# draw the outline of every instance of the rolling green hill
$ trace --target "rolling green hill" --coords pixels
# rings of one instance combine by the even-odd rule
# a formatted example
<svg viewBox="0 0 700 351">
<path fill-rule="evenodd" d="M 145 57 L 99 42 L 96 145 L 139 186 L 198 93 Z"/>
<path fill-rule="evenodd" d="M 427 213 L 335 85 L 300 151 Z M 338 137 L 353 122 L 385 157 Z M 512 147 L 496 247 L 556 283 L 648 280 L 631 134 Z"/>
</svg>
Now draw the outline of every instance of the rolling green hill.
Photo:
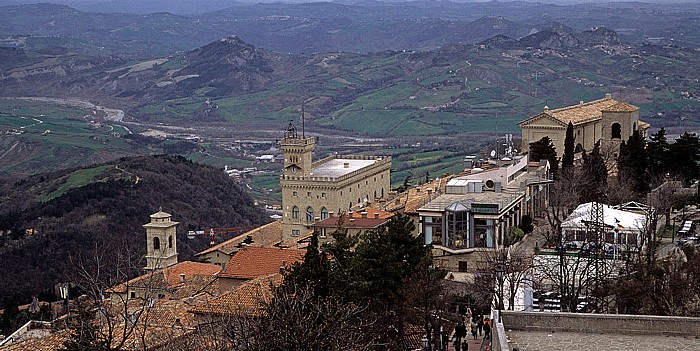
<svg viewBox="0 0 700 351">
<path fill-rule="evenodd" d="M 190 259 L 194 253 L 206 247 L 208 240 L 188 240 L 185 235 L 188 229 L 262 224 L 269 220 L 261 210 L 253 205 L 253 200 L 220 170 L 189 161 L 181 157 L 161 156 L 147 156 L 120 160 L 87 168 L 44 173 L 0 183 L 0 282 L 0 304 L 17 293 L 28 300 L 30 295 L 51 287 L 56 282 L 64 281 L 76 262 L 96 263 L 90 260 L 96 254 L 103 255 L 101 263 L 107 274 L 113 273 L 111 264 L 129 253 L 135 267 L 143 267 L 141 259 L 145 252 L 145 233 L 141 225 L 149 222 L 149 214 L 156 212 L 161 207 L 180 223 L 177 236 L 180 260 Z"/>
</svg>

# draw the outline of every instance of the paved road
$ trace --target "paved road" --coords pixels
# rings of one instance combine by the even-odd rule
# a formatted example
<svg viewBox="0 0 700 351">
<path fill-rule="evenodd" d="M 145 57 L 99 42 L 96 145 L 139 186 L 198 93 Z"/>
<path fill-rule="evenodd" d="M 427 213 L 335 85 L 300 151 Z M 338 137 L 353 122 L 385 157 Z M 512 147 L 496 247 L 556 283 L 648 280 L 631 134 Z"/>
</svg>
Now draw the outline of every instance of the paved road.
<svg viewBox="0 0 700 351">
<path fill-rule="evenodd" d="M 522 351 L 548 351 L 558 350 L 575 351 L 594 350 L 617 351 L 661 351 L 700 350 L 700 337 L 690 337 L 639 335 L 601 334 L 562 332 L 549 333 L 540 332 L 508 331 L 506 334 L 509 340 L 510 349 Z"/>
</svg>

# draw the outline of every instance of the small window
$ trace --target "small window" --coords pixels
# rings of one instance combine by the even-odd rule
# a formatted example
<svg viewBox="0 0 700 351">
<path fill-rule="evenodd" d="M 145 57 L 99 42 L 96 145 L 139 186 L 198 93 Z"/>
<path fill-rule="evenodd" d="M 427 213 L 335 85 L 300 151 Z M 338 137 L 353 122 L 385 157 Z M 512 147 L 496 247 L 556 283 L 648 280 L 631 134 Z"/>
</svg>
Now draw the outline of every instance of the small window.
<svg viewBox="0 0 700 351">
<path fill-rule="evenodd" d="M 136 294 L 133 290 L 131 293 L 130 291 L 130 298 L 134 299 L 135 297 L 136 299 Z"/>
<path fill-rule="evenodd" d="M 321 195 L 322 198 L 325 198 L 326 197 L 326 193 L 324 192 L 322 192 Z"/>
<path fill-rule="evenodd" d="M 153 240 L 153 246 L 154 250 L 159 250 L 160 248 L 160 239 L 158 237 L 154 237 Z"/>
<path fill-rule="evenodd" d="M 311 197 L 311 192 L 307 192 L 307 197 L 311 198 L 309 197 Z"/>
<path fill-rule="evenodd" d="M 467 261 L 459 261 L 458 264 L 458 271 L 461 272 L 467 272 L 468 268 L 468 264 Z"/>
<path fill-rule="evenodd" d="M 292 230 L 292 231 L 291 235 L 294 236 L 299 236 L 300 234 L 300 230 Z"/>
<path fill-rule="evenodd" d="M 325 238 L 327 237 L 326 230 L 327 229 L 323 228 L 322 229 L 319 235 L 320 238 Z"/>
<path fill-rule="evenodd" d="M 299 219 L 299 208 L 296 206 L 294 206 L 292 210 L 292 219 Z"/>
<path fill-rule="evenodd" d="M 169 236 L 168 239 L 168 248 L 173 248 L 173 240 L 172 236 Z"/>
<path fill-rule="evenodd" d="M 298 195 L 299 194 L 295 191 L 294 190 L 292 196 L 297 197 Z"/>
<path fill-rule="evenodd" d="M 165 294 L 158 294 L 158 298 L 160 299 L 164 299 L 165 298 Z"/>
<path fill-rule="evenodd" d="M 621 139 L 621 125 L 618 123 L 613 123 L 611 129 L 611 137 L 614 139 Z"/>
</svg>

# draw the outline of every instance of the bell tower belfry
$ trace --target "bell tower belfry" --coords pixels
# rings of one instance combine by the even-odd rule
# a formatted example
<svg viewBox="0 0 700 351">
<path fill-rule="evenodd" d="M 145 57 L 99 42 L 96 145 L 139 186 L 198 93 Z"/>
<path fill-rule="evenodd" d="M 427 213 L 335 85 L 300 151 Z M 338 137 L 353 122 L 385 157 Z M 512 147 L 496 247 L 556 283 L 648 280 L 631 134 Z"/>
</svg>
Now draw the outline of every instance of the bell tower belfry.
<svg viewBox="0 0 700 351">
<path fill-rule="evenodd" d="M 152 222 L 142 225 L 146 229 L 147 245 L 147 252 L 146 257 L 147 263 L 145 269 L 150 271 L 159 270 L 177 264 L 178 258 L 176 236 L 176 230 L 178 222 L 171 221 L 171 215 L 160 210 L 150 216 Z"/>
<path fill-rule="evenodd" d="M 301 138 L 297 133 L 296 129 L 291 122 L 285 130 L 284 137 L 280 143 L 280 149 L 284 156 L 283 175 L 291 177 L 307 177 L 311 176 L 312 168 L 312 155 L 315 148 L 315 138 L 311 137 L 306 138 L 302 133 Z"/>
</svg>

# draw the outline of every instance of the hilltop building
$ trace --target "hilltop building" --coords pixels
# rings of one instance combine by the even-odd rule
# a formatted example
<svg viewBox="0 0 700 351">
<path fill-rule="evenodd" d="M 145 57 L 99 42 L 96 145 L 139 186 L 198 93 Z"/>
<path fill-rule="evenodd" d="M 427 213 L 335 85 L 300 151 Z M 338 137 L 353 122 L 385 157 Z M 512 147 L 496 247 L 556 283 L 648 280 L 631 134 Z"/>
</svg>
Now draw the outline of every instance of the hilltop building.
<svg viewBox="0 0 700 351">
<path fill-rule="evenodd" d="M 543 202 L 544 189 L 551 181 L 547 163 L 530 166 L 527 156 L 516 156 L 499 160 L 490 160 L 487 165 L 467 170 L 464 174 L 453 177 L 445 181 L 444 189 L 438 193 L 432 192 L 417 209 L 419 234 L 426 244 L 433 244 L 433 259 L 443 268 L 456 272 L 477 272 L 483 269 L 476 264 L 484 261 L 480 254 L 508 246 L 511 228 L 519 226 L 525 213 L 532 216 L 537 203 Z"/>
<path fill-rule="evenodd" d="M 146 230 L 147 242 L 147 252 L 146 256 L 147 264 L 145 269 L 151 271 L 158 270 L 175 265 L 178 261 L 176 230 L 178 223 L 171 220 L 171 215 L 160 210 L 156 213 L 150 215 L 151 222 L 143 225 Z"/>
<path fill-rule="evenodd" d="M 283 172 L 280 178 L 282 196 L 283 216 L 282 220 L 283 228 L 282 241 L 288 241 L 311 230 L 311 226 L 315 221 L 327 219 L 333 211 L 337 214 L 349 211 L 353 206 L 385 196 L 390 191 L 390 178 L 391 158 L 380 156 L 332 156 L 313 162 L 312 155 L 315 148 L 315 138 L 297 134 L 295 127 L 290 122 L 280 143 L 280 148 L 284 156 Z"/>
<path fill-rule="evenodd" d="M 604 98 L 586 103 L 582 101 L 578 104 L 557 109 L 550 109 L 546 105 L 542 112 L 523 121 L 518 124 L 522 131 L 522 141 L 523 149 L 529 148 L 529 143 L 535 142 L 546 136 L 551 139 L 559 156 L 563 155 L 566 130 L 569 122 L 573 123 L 575 140 L 575 152 L 581 152 L 585 150 L 592 150 L 596 142 L 600 141 L 602 152 L 612 152 L 615 156 L 619 151 L 619 145 L 630 137 L 635 130 L 640 131 L 645 138 L 650 124 L 639 120 L 639 107 L 613 99 L 611 94 L 606 94 Z"/>
</svg>

